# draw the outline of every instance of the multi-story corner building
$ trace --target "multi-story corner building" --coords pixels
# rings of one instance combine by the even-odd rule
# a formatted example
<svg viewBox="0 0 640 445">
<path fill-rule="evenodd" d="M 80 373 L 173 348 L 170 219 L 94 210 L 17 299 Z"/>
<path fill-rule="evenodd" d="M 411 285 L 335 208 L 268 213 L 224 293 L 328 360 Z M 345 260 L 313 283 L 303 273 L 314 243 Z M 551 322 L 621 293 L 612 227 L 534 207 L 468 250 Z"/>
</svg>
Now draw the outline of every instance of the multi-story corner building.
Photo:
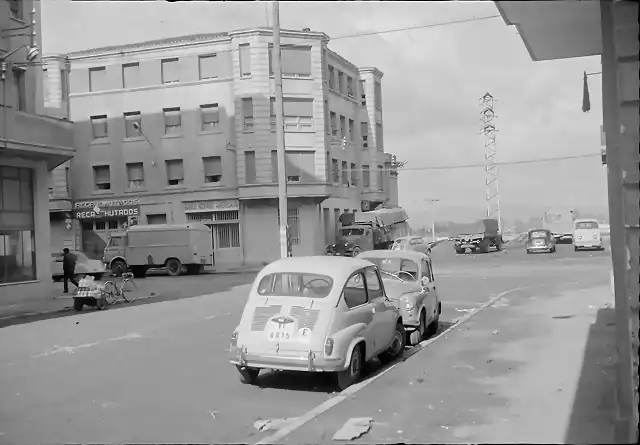
<svg viewBox="0 0 640 445">
<path fill-rule="evenodd" d="M 27 300 L 51 297 L 51 260 L 48 188 L 48 178 L 52 170 L 73 157 L 74 151 L 72 122 L 45 116 L 42 89 L 42 81 L 39 57 L 40 16 L 39 3 L 31 0 L 13 1 L 0 0 L 0 304 L 11 304 Z"/>
<path fill-rule="evenodd" d="M 142 224 L 202 221 L 211 227 L 215 264 L 263 263 L 279 257 L 277 171 L 271 29 L 251 29 L 227 33 L 198 35 L 81 51 L 50 60 L 68 68 L 70 118 L 77 122 L 76 139 L 77 154 L 71 165 L 75 217 L 80 223 L 83 249 L 99 255 L 109 233 L 131 223 L 134 216 Z M 333 242 L 341 212 L 367 209 L 380 203 L 397 204 L 397 174 L 392 168 L 392 156 L 384 152 L 381 88 L 382 73 L 374 68 L 359 68 L 327 48 L 328 35 L 306 29 L 302 31 L 282 31 L 282 60 L 288 192 L 288 221 L 293 234 L 293 255 L 322 254 L 326 243 Z"/>
</svg>

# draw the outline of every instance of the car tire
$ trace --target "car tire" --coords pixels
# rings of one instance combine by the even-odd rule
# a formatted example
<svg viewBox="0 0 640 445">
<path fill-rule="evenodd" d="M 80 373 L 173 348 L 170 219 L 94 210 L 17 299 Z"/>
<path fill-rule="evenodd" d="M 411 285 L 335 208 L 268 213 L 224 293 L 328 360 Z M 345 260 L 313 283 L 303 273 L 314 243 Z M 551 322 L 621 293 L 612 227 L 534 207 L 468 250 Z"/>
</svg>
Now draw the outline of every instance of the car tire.
<svg viewBox="0 0 640 445">
<path fill-rule="evenodd" d="M 113 276 L 118 277 L 123 276 L 121 275 L 127 271 L 127 266 L 125 262 L 121 260 L 116 260 L 112 262 L 111 267 L 111 271 L 113 275 Z"/>
<path fill-rule="evenodd" d="M 420 323 L 418 328 L 413 331 L 409 334 L 409 342 L 410 346 L 414 346 L 418 344 L 426 338 L 426 333 L 427 329 L 426 324 L 426 316 L 423 308 L 420 315 Z"/>
<path fill-rule="evenodd" d="M 352 257 L 357 257 L 361 252 L 360 248 L 355 246 L 352 252 Z"/>
<path fill-rule="evenodd" d="M 384 363 L 388 363 L 392 361 L 401 356 L 404 350 L 406 343 L 406 332 L 401 322 L 397 322 L 394 333 L 394 338 L 393 342 L 389 348 L 381 354 L 379 356 L 380 361 Z"/>
<path fill-rule="evenodd" d="M 430 338 L 437 334 L 437 333 L 439 326 L 439 315 L 437 315 L 434 319 L 428 326 L 426 330 L 426 338 Z"/>
<path fill-rule="evenodd" d="M 456 254 L 464 254 L 465 252 L 465 250 L 463 249 L 456 249 Z"/>
<path fill-rule="evenodd" d="M 484 254 L 485 253 L 489 253 L 490 247 L 490 243 L 485 240 L 481 242 L 478 248 L 479 252 Z"/>
<path fill-rule="evenodd" d="M 237 365 L 236 367 L 240 375 L 240 381 L 244 384 L 251 384 L 251 385 L 255 384 L 259 375 L 260 369 L 256 368 L 244 367 Z"/>
<path fill-rule="evenodd" d="M 74 298 L 74 301 L 73 306 L 75 311 L 78 312 L 82 311 L 84 304 L 83 300 L 79 298 Z"/>
<path fill-rule="evenodd" d="M 579 251 L 577 250 L 579 250 L 577 246 L 574 246 L 574 251 L 577 252 Z"/>
<path fill-rule="evenodd" d="M 359 344 L 354 347 L 347 369 L 336 372 L 336 380 L 337 386 L 340 391 L 343 391 L 358 381 L 361 377 L 364 364 L 364 355 L 362 350 L 362 346 Z"/>
<path fill-rule="evenodd" d="M 181 263 L 178 259 L 172 258 L 166 262 L 165 269 L 168 275 L 171 276 L 177 276 L 181 275 L 182 271 L 182 265 Z"/>
</svg>

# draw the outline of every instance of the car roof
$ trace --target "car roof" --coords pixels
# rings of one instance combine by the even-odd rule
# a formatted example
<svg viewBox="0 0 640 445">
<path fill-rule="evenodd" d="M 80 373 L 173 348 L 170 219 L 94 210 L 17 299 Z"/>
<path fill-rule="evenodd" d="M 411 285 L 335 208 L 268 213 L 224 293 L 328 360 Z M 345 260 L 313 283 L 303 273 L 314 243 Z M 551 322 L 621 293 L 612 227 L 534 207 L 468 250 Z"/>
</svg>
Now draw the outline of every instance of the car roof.
<svg viewBox="0 0 640 445">
<path fill-rule="evenodd" d="M 356 258 L 339 256 L 328 256 L 323 256 L 292 257 L 277 260 L 264 267 L 260 273 L 261 277 L 268 274 L 282 272 L 291 272 L 315 274 L 322 274 L 330 276 L 336 281 L 346 280 L 352 273 L 365 267 L 370 267 L 372 264 L 368 261 Z"/>
<path fill-rule="evenodd" d="M 366 251 L 360 253 L 358 257 L 381 258 L 392 258 L 409 259 L 413 261 L 419 262 L 423 259 L 430 259 L 429 256 L 421 252 L 412 250 L 372 250 Z"/>
<path fill-rule="evenodd" d="M 595 219 L 591 218 L 582 218 L 580 219 L 576 219 L 575 218 L 574 223 L 589 222 L 594 222 L 598 224 L 600 223 Z"/>
<path fill-rule="evenodd" d="M 541 231 L 550 232 L 550 230 L 548 229 L 541 228 L 538 228 L 534 229 L 529 229 L 528 233 L 533 232 Z"/>
</svg>

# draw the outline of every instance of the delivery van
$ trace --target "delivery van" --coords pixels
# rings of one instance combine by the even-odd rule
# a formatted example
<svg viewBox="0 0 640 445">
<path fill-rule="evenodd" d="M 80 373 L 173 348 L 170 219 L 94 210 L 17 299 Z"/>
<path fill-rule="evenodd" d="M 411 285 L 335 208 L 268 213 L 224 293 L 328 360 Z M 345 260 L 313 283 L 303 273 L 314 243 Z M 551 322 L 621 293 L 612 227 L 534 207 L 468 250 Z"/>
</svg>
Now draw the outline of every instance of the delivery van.
<svg viewBox="0 0 640 445">
<path fill-rule="evenodd" d="M 213 251 L 211 231 L 204 223 L 193 222 L 185 224 L 169 224 L 135 225 L 130 227 L 125 231 L 111 233 L 107 245 L 104 250 L 104 259 L 105 265 L 116 277 L 129 270 L 138 278 L 144 277 L 148 269 L 164 268 L 169 276 L 179 276 L 185 271 L 189 274 L 198 274 L 207 266 L 211 266 L 213 262 Z"/>
</svg>

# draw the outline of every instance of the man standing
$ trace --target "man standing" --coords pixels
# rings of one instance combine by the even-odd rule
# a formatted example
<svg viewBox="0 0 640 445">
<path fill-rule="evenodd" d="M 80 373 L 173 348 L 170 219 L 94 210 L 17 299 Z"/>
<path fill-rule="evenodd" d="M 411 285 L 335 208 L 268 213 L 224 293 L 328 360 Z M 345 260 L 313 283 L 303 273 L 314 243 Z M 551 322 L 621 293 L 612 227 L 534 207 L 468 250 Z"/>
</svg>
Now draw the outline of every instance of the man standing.
<svg viewBox="0 0 640 445">
<path fill-rule="evenodd" d="M 63 248 L 63 266 L 64 288 L 64 293 L 68 293 L 68 281 L 71 281 L 71 283 L 78 287 L 78 283 L 75 277 L 75 268 L 76 260 L 75 256 L 70 252 L 68 248 Z"/>
</svg>

